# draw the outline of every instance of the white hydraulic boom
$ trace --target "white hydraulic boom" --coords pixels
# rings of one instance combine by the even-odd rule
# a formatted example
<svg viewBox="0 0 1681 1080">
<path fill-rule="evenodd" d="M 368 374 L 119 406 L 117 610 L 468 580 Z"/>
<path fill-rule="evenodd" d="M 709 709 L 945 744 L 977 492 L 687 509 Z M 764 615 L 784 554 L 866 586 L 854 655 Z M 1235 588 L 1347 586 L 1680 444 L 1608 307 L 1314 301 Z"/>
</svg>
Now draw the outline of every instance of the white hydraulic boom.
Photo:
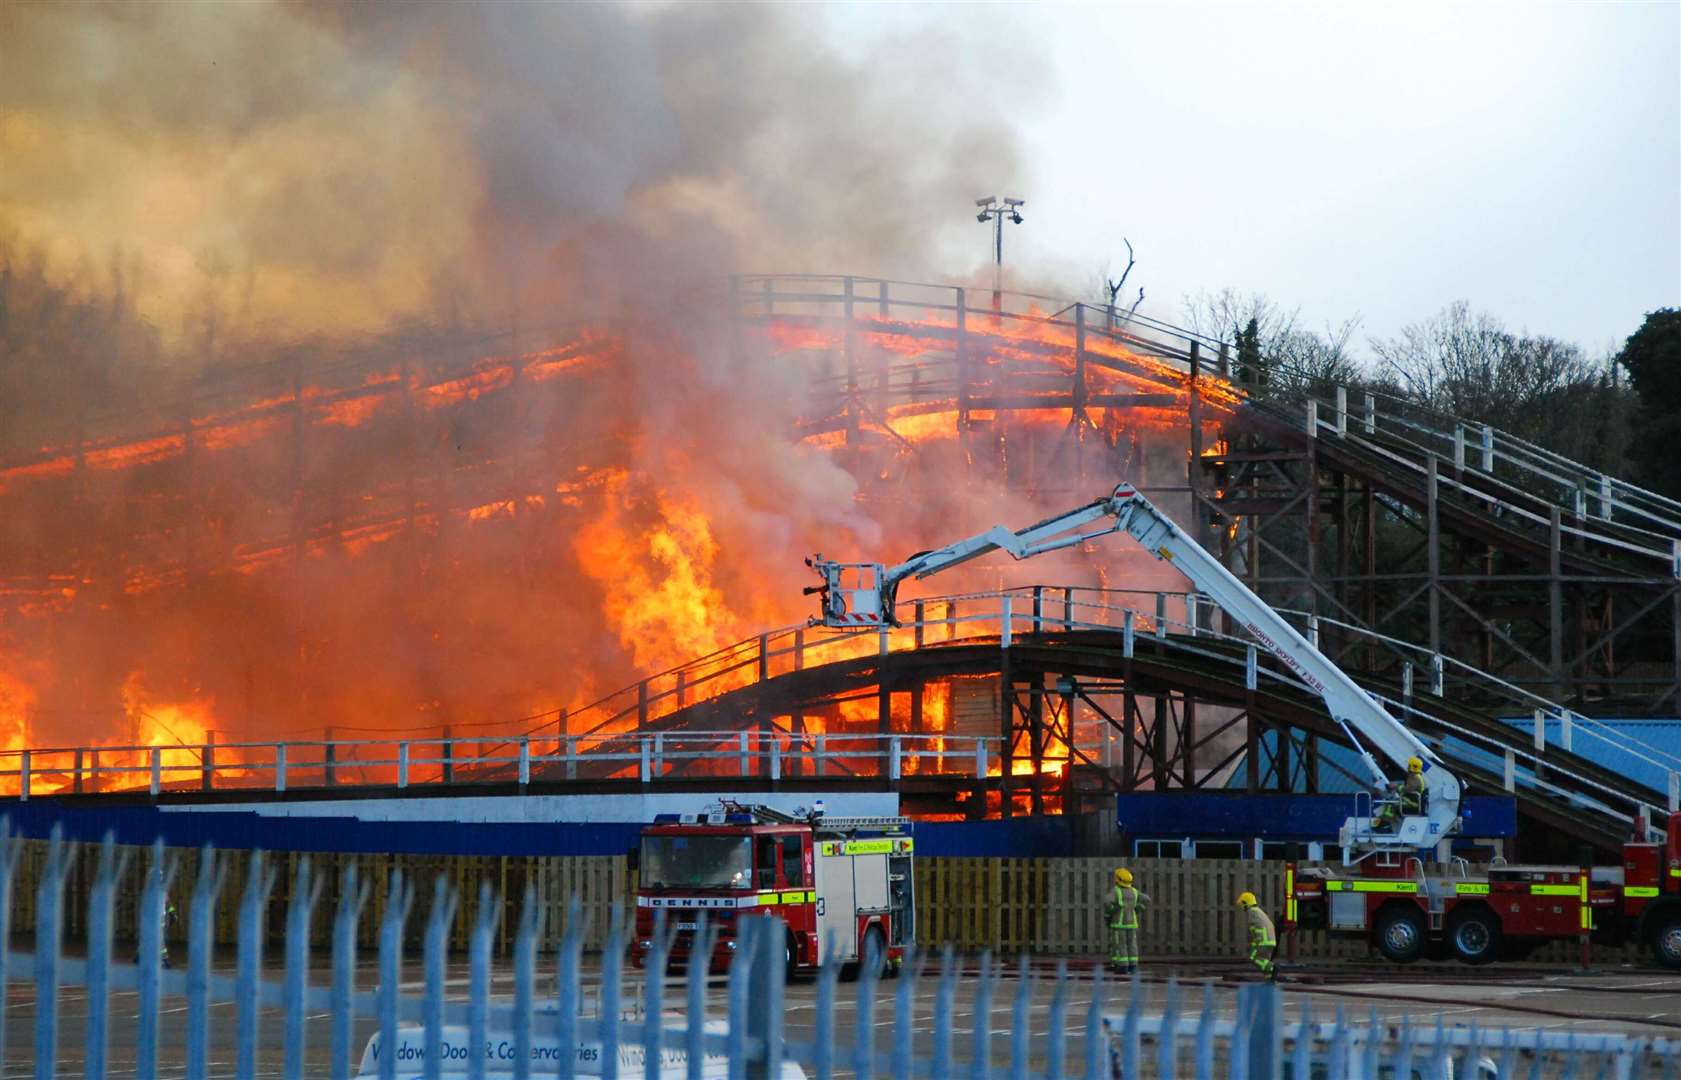
<svg viewBox="0 0 1681 1080">
<path fill-rule="evenodd" d="M 892 567 L 877 563 L 843 564 L 814 557 L 806 561 L 823 579 L 823 584 L 806 591 L 822 594 L 822 624 L 833 627 L 895 626 L 896 587 L 907 578 L 923 578 L 999 549 L 1020 560 L 1124 531 L 1157 557 L 1173 565 L 1323 699 L 1333 719 L 1349 733 L 1377 784 L 1389 782 L 1367 748 L 1371 747 L 1404 771 L 1414 756 L 1424 762 L 1425 798 L 1423 814 L 1402 816 L 1395 830 L 1375 828 L 1372 817 L 1350 818 L 1343 828 L 1342 845 L 1371 849 L 1414 850 L 1434 844 L 1458 831 L 1461 785 L 1439 756 L 1228 570 L 1130 485 L 1122 484 L 1107 497 L 1015 532 L 1001 526 L 935 550 L 922 552 Z"/>
</svg>

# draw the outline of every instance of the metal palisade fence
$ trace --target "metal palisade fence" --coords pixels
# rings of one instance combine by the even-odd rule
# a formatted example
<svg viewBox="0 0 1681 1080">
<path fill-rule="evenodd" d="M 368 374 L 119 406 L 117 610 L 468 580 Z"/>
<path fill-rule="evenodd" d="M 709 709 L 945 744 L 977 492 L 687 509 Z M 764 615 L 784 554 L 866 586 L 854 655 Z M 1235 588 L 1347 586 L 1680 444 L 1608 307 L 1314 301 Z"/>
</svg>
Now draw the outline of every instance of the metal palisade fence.
<svg viewBox="0 0 1681 1080">
<path fill-rule="evenodd" d="M 371 978 L 359 967 L 356 925 L 370 890 L 349 866 L 336 910 L 316 912 L 322 882 L 302 859 L 276 931 L 284 952 L 277 972 L 263 963 L 275 872 L 254 856 L 239 903 L 239 933 L 232 965 L 213 956 L 210 916 L 226 866 L 208 849 L 199 861 L 186 918 L 188 945 L 182 968 L 166 967 L 163 937 L 174 858 L 157 844 L 143 867 L 136 963 L 118 962 L 111 917 L 128 856 L 107 838 L 90 881 L 74 882 L 69 846 L 55 838 L 34 889 L 37 917 L 33 948 L 13 949 L 9 923 L 20 843 L 0 839 L 0 1058 L 8 1077 L 255 1076 L 452 1080 L 647 1076 L 649 1061 L 669 1080 L 831 1080 L 836 1077 L 947 1080 L 1161 1080 L 1180 1076 L 1234 1080 L 1442 1080 L 1470 1076 L 1542 1078 L 1676 1076 L 1681 1045 L 1663 1038 L 1557 1030 L 1476 1029 L 1369 1016 L 1287 1017 L 1277 986 L 1256 982 L 1231 993 L 1159 980 L 1106 985 L 1101 971 L 1072 973 L 1064 960 L 1042 969 L 957 957 L 949 947 L 936 958 L 911 956 L 890 982 L 873 962 L 863 964 L 848 1002 L 840 990 L 841 967 L 828 964 L 809 987 L 785 985 L 784 927 L 769 915 L 684 930 L 657 922 L 645 971 L 626 971 L 626 926 L 617 908 L 600 957 L 585 957 L 586 927 L 576 904 L 557 942 L 538 931 L 537 901 L 527 889 L 507 964 L 494 958 L 499 905 L 483 884 L 463 979 L 451 977 L 448 929 L 459 899 L 442 878 L 434 882 L 422 937 L 418 993 L 405 982 L 405 925 L 415 908 L 416 886 L 394 873 Z M 721 984 L 698 962 L 679 980 L 663 977 L 674 948 L 706 957 L 727 933 L 733 959 Z M 69 889 L 89 891 L 86 942 L 67 949 L 61 916 Z M 330 956 L 323 973 L 312 969 L 310 923 L 331 918 Z M 137 1005 L 121 1007 L 133 1045 L 113 1054 L 114 999 L 131 993 Z M 310 1057 L 306 1037 L 324 1023 L 328 1054 Z M 60 1006 L 71 1000 L 85 1008 L 74 1018 Z M 159 1027 L 170 1017 L 168 1055 Z"/>
</svg>

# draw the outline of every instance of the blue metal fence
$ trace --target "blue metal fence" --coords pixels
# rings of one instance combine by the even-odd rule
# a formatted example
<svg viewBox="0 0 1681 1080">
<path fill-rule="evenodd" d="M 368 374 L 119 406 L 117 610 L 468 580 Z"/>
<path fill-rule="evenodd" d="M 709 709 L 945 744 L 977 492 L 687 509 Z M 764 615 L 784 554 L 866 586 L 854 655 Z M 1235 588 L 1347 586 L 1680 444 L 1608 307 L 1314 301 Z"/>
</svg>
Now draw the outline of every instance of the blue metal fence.
<svg viewBox="0 0 1681 1080">
<path fill-rule="evenodd" d="M 191 894 L 184 965 L 167 967 L 162 941 L 174 858 L 160 843 L 145 854 L 136 963 L 118 961 L 110 930 L 129 855 L 107 839 L 91 882 L 72 881 L 69 845 L 53 840 L 34 891 L 37 928 L 33 948 L 0 951 L 0 1057 L 7 1075 L 106 1077 L 118 1072 L 111 1051 L 114 994 L 135 993 L 133 1072 L 141 1078 L 273 1075 L 277 1036 L 280 1075 L 290 1080 L 311 1074 L 306 1039 L 325 1018 L 330 1052 L 324 1076 L 463 1080 L 647 1076 L 651 1067 L 670 1080 L 834 1080 L 838 1077 L 946 1080 L 1160 1080 L 1180 1076 L 1237 1080 L 1448 1080 L 1453 1077 L 1544 1078 L 1674 1076 L 1681 1070 L 1681 1043 L 1642 1035 L 1453 1027 L 1367 1016 L 1286 1017 L 1278 988 L 1261 982 L 1220 997 L 1212 985 L 1106 984 L 1101 973 L 1042 972 L 953 956 L 911 958 L 893 982 L 866 962 L 848 1003 L 836 965 L 825 967 L 811 986 L 785 986 L 784 926 L 772 917 L 745 917 L 727 928 L 701 919 L 686 942 L 696 956 L 709 956 L 720 932 L 733 934 L 735 957 L 721 985 L 698 963 L 678 981 L 664 977 L 677 929 L 657 924 L 645 973 L 624 970 L 627 930 L 617 909 L 600 958 L 585 958 L 586 927 L 576 904 L 558 941 L 540 940 L 534 895 L 524 895 L 506 968 L 492 956 L 503 906 L 482 886 L 463 979 L 449 979 L 448 930 L 458 900 L 444 880 L 434 881 L 422 939 L 419 993 L 404 992 L 405 928 L 415 907 L 416 885 L 395 876 L 379 932 L 375 985 L 360 986 L 356 926 L 370 889 L 349 870 L 332 921 L 326 985 L 313 976 L 309 940 L 322 882 L 301 859 L 275 936 L 283 943 L 279 977 L 263 964 L 275 871 L 254 859 L 244 883 L 232 975 L 212 957 L 211 910 L 226 881 L 225 866 L 206 849 Z M 90 910 L 85 950 L 78 956 L 62 939 L 64 899 L 71 888 L 86 888 Z M 0 839 L 0 941 L 8 942 L 14 878 L 22 846 Z M 232 1061 L 212 1058 L 213 1008 L 231 1005 Z M 59 1007 L 72 987 L 85 1010 L 80 1041 L 64 1031 Z M 180 1063 L 160 1056 L 160 1017 L 180 1017 Z M 8 1002 L 31 1005 L 32 1031 L 8 1028 Z M 59 1060 L 65 1033 L 82 1046 L 81 1063 Z M 959 984 L 968 987 L 969 1023 L 960 1023 Z M 373 1036 L 357 1045 L 357 1022 Z"/>
</svg>

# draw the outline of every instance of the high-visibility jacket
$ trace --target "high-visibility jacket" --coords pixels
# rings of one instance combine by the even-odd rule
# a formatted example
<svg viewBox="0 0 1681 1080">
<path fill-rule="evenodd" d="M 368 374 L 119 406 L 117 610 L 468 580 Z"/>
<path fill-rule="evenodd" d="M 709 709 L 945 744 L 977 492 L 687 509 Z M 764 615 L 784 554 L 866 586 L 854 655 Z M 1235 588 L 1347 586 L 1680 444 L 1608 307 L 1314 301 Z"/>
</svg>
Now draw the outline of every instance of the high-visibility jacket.
<svg viewBox="0 0 1681 1080">
<path fill-rule="evenodd" d="M 1114 888 L 1112 927 L 1123 929 L 1136 929 L 1138 925 L 1138 914 L 1148 906 L 1150 897 L 1134 887 L 1117 884 Z"/>
<path fill-rule="evenodd" d="M 1416 815 L 1422 812 L 1423 795 L 1425 787 L 1422 775 L 1415 773 L 1409 773 L 1401 786 L 1400 808 L 1403 815 Z"/>
<path fill-rule="evenodd" d="M 1252 947 L 1267 947 L 1276 945 L 1276 935 L 1273 921 L 1259 905 L 1246 908 L 1246 918 L 1249 940 Z"/>
</svg>

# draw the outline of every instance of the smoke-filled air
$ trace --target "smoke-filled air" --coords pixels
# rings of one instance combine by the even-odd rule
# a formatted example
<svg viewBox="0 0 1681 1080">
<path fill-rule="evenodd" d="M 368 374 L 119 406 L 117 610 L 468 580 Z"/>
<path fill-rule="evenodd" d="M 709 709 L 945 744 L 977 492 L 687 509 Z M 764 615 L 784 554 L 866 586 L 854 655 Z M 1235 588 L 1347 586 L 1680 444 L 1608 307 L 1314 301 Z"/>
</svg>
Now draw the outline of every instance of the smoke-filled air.
<svg viewBox="0 0 1681 1080">
<path fill-rule="evenodd" d="M 1030 180 L 997 100 L 1031 101 L 1037 86 L 988 63 L 985 43 L 918 34 L 846 57 L 829 50 L 796 5 L 368 5 L 246 4 L 0 6 L 0 747 L 182 743 L 395 732 L 561 730 L 588 703 L 646 676 L 813 613 L 803 555 L 893 559 L 1002 520 L 1017 525 L 1105 491 L 1046 484 L 1064 427 L 1020 412 L 1011 431 L 938 402 L 877 416 L 848 401 L 840 338 L 734 320 L 749 273 L 814 272 L 924 281 L 989 282 L 969 205 L 976 194 Z M 1093 407 L 1089 450 L 1113 465 L 1105 482 L 1184 469 L 1184 450 L 1153 449 L 1149 433 L 1181 422 L 1173 401 L 1131 412 Z M 1034 579 L 1094 585 L 1163 572 L 1113 552 L 951 575 L 940 591 Z M 872 379 L 916 363 L 915 351 L 886 331 L 852 343 Z M 966 488 L 976 470 L 1007 482 Z"/>
</svg>

